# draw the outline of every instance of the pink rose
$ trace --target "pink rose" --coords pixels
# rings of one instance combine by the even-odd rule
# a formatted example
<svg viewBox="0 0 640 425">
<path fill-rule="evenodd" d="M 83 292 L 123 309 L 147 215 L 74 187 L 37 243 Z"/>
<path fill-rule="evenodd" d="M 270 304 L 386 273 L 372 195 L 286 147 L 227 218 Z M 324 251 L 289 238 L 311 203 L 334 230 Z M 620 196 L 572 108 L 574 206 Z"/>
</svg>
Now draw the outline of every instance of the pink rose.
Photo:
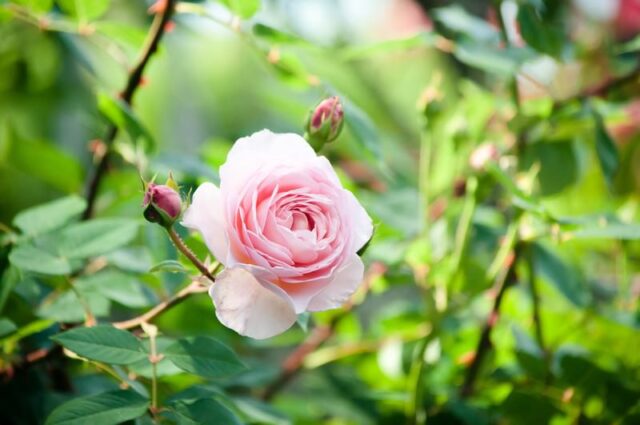
<svg viewBox="0 0 640 425">
<path fill-rule="evenodd" d="M 264 130 L 236 142 L 229 153 L 226 162 L 220 169 L 220 189 L 211 183 L 204 183 L 194 192 L 192 203 L 185 213 L 183 225 L 201 232 L 208 247 L 225 268 L 211 288 L 210 293 L 216 308 L 216 314 L 221 323 L 241 334 L 260 339 L 270 337 L 285 331 L 295 322 L 297 313 L 332 309 L 341 306 L 358 287 L 363 277 L 364 267 L 356 252 L 372 237 L 372 220 L 351 192 L 344 189 L 327 159 L 317 155 L 303 138 L 295 134 L 277 134 Z"/>
</svg>

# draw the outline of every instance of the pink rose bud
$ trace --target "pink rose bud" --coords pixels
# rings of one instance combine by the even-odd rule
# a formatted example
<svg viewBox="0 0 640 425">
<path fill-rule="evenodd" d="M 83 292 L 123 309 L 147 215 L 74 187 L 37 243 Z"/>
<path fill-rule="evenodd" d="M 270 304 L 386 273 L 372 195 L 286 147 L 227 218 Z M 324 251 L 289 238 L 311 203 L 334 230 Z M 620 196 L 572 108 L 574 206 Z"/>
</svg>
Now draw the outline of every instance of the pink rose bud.
<svg viewBox="0 0 640 425">
<path fill-rule="evenodd" d="M 159 224 L 163 226 L 171 226 L 177 219 L 180 215 L 182 208 L 182 201 L 178 192 L 173 188 L 168 185 L 158 185 L 150 182 L 147 187 L 143 202 L 144 212 L 144 217 L 150 222 Z"/>
<path fill-rule="evenodd" d="M 470 167 L 476 171 L 480 171 L 484 170 L 487 164 L 492 161 L 496 161 L 499 157 L 499 153 L 497 147 L 492 143 L 484 143 L 477 147 L 471 154 L 469 161 Z"/>
<path fill-rule="evenodd" d="M 339 135 L 342 129 L 344 121 L 344 114 L 342 104 L 337 96 L 332 97 L 324 100 L 317 106 L 308 119 L 306 127 L 305 139 L 313 146 L 315 150 L 319 150 L 325 143 L 329 143 L 335 140 Z"/>
</svg>

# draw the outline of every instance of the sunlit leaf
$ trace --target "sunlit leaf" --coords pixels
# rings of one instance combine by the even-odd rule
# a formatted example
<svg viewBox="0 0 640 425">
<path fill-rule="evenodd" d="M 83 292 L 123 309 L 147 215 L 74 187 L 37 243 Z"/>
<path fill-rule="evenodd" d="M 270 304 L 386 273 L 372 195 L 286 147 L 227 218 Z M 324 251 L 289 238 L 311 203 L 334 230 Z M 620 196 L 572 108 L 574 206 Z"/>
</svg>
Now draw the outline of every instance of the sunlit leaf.
<svg viewBox="0 0 640 425">
<path fill-rule="evenodd" d="M 130 364 L 147 357 L 147 355 L 137 338 L 127 331 L 121 330 L 109 325 L 101 325 L 92 327 L 83 327 L 75 328 L 52 337 L 52 339 L 70 350 L 83 357 L 94 360 L 112 364 Z"/>
</svg>

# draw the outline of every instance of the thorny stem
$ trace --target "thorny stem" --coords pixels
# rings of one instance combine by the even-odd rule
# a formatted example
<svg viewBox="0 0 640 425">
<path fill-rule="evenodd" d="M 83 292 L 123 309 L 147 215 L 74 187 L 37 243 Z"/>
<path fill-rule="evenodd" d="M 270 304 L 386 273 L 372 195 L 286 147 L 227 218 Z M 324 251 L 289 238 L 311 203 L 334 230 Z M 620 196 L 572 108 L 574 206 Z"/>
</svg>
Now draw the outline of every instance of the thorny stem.
<svg viewBox="0 0 640 425">
<path fill-rule="evenodd" d="M 152 55 L 156 52 L 160 42 L 166 30 L 167 25 L 174 13 L 177 0 L 166 0 L 166 4 L 162 12 L 157 14 L 148 33 L 146 41 L 139 58 L 136 64 L 129 74 L 125 87 L 120 96 L 127 105 L 131 105 L 133 97 L 142 80 L 143 73 Z M 102 179 L 108 168 L 110 159 L 110 150 L 118 133 L 118 127 L 111 123 L 102 142 L 106 145 L 106 151 L 100 159 L 87 186 L 87 206 L 83 214 L 83 219 L 87 219 L 92 216 L 99 187 Z"/>
<path fill-rule="evenodd" d="M 215 278 L 209 270 L 196 256 L 184 242 L 181 238 L 177 233 L 173 227 L 167 227 L 166 229 L 171 240 L 179 251 L 187 257 L 198 269 L 201 273 L 209 279 L 212 283 L 215 282 Z"/>
</svg>

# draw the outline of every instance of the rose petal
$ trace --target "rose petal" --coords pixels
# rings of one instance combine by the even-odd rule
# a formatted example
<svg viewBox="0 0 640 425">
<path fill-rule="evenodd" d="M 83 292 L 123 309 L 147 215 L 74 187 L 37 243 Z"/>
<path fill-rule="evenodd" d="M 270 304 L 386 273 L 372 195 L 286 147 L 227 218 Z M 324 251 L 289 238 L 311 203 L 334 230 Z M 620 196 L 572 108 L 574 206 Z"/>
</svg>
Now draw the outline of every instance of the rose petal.
<svg viewBox="0 0 640 425">
<path fill-rule="evenodd" d="M 210 295 L 216 308 L 216 316 L 221 323 L 242 335 L 258 339 L 264 339 L 282 333 L 294 324 L 296 320 L 296 314 L 292 302 L 283 290 L 267 282 L 261 282 L 250 272 L 242 268 L 224 269 L 210 289 Z"/>
<path fill-rule="evenodd" d="M 202 184 L 197 188 L 192 197 L 192 202 L 185 212 L 181 224 L 185 227 L 196 230 L 201 233 L 209 250 L 213 253 L 217 260 L 224 265 L 228 265 L 232 260 L 229 253 L 229 243 L 226 235 L 223 202 L 220 189 L 213 184 L 208 182 Z"/>
<path fill-rule="evenodd" d="M 354 254 L 337 270 L 332 281 L 320 292 L 312 298 L 307 308 L 308 311 L 322 311 L 339 307 L 346 302 L 359 286 L 362 281 L 364 274 L 364 266 L 360 258 Z"/>
<path fill-rule="evenodd" d="M 346 198 L 348 206 L 347 207 L 348 215 L 351 219 L 351 222 L 353 239 L 352 243 L 355 251 L 359 251 L 371 238 L 373 233 L 373 227 L 372 220 L 359 202 L 352 193 L 347 190 L 343 190 Z"/>
</svg>

